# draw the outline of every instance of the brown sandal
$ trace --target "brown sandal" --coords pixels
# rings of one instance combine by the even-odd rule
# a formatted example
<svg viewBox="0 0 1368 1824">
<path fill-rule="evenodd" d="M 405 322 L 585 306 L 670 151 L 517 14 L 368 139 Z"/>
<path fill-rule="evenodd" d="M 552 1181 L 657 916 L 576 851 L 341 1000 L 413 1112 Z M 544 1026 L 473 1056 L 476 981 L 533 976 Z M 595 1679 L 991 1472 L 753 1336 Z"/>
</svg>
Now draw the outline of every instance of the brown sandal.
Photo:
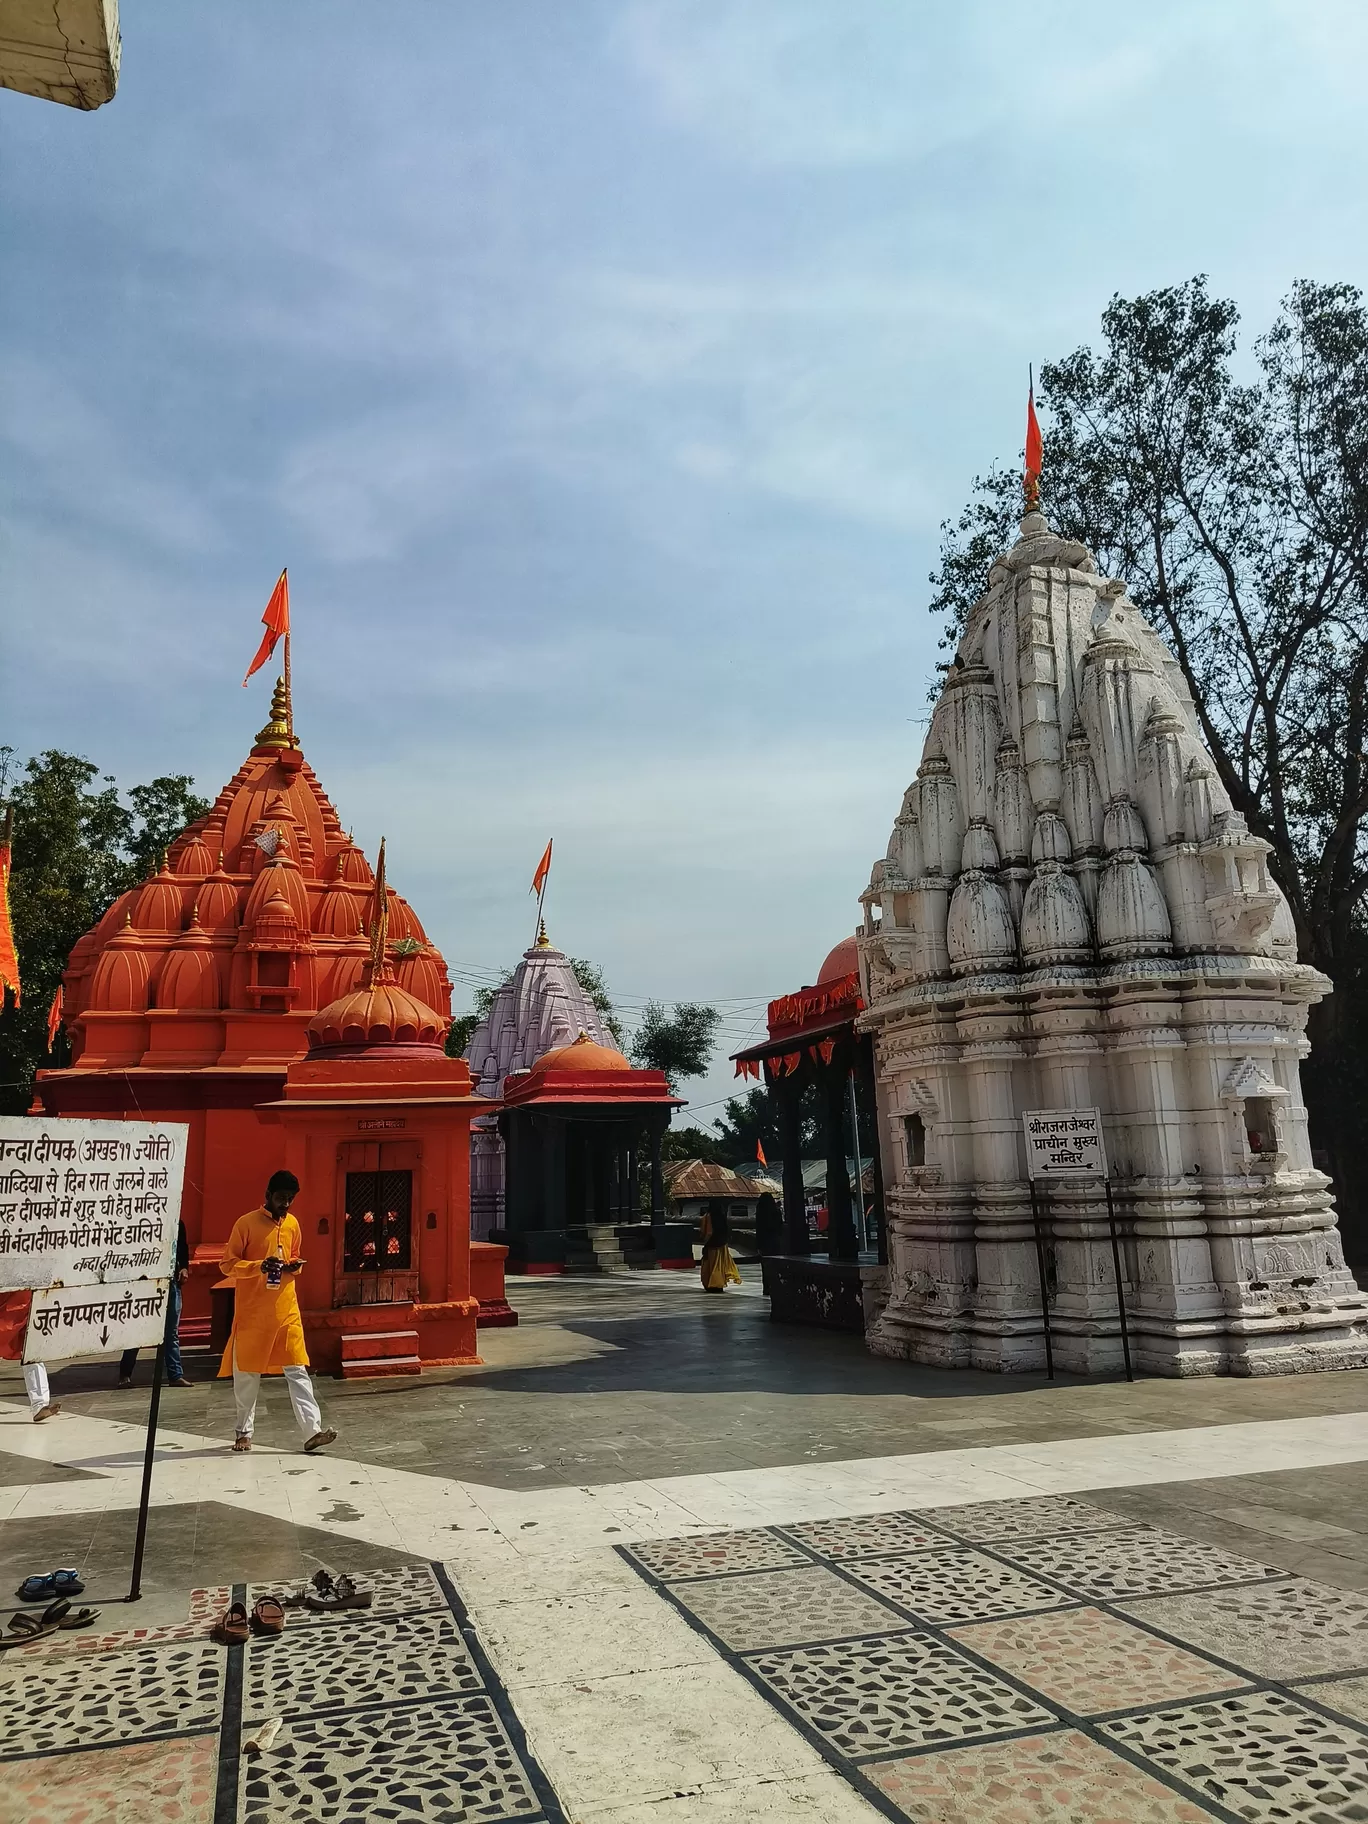
<svg viewBox="0 0 1368 1824">
<path fill-rule="evenodd" d="M 237 1434 L 232 1447 L 233 1452 L 250 1452 L 252 1448 L 252 1439 L 250 1434 Z"/>
<path fill-rule="evenodd" d="M 251 1634 L 248 1613 L 243 1603 L 233 1602 L 212 1631 L 212 1637 L 225 1644 L 233 1645 L 244 1644 Z"/>
<path fill-rule="evenodd" d="M 282 1604 L 276 1596 L 264 1596 L 256 1603 L 251 1620 L 252 1629 L 259 1634 L 275 1636 L 283 1632 L 286 1624 L 285 1612 Z"/>
</svg>

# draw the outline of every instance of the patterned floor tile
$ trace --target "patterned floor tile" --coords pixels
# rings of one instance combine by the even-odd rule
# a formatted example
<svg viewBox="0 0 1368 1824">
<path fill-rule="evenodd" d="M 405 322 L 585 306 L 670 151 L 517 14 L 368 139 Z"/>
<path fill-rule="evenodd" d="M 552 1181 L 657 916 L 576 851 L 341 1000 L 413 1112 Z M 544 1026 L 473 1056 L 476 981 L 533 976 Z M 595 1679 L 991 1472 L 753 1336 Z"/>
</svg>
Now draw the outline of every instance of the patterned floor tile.
<svg viewBox="0 0 1368 1824">
<path fill-rule="evenodd" d="M 1076 1731 L 1060 1731 L 991 1745 L 956 1749 L 865 1766 L 864 1774 L 911 1818 L 931 1824 L 1093 1824 L 1207 1824 L 1213 1815 Z"/>
<path fill-rule="evenodd" d="M 1163 1703 L 1239 1689 L 1248 1682 L 1192 1653 L 1176 1647 L 1095 1608 L 1088 1607 L 971 1625 L 953 1630 L 953 1638 L 1076 1715 L 1091 1715 L 1151 1703 Z"/>
<path fill-rule="evenodd" d="M 213 1817 L 218 1757 L 218 1735 L 210 1734 L 187 1739 L 136 1744 L 110 1749 L 16 1762 L 6 1766 L 0 1793 L 0 1820 L 13 1824 L 149 1824 L 208 1824 Z"/>
<path fill-rule="evenodd" d="M 160 1626 L 105 1631 L 61 1631 L 47 1636 L 23 1650 L 23 1660 L 39 1656 L 45 1659 L 86 1655 L 141 1645 L 151 1645 L 206 1638 L 231 1601 L 231 1586 L 224 1585 L 191 1591 L 186 1621 Z M 106 1622 L 121 1610 L 116 1605 L 103 1611 L 101 1620 Z M 0 1662 L 0 1680 L 8 1668 Z"/>
<path fill-rule="evenodd" d="M 1368 1676 L 1351 1679 L 1320 1681 L 1304 1686 L 1301 1693 L 1306 1698 L 1368 1725 Z"/>
<path fill-rule="evenodd" d="M 240 1824 L 370 1824 L 402 1819 L 408 1824 L 458 1824 L 532 1817 L 540 1812 L 536 1795 L 488 1697 L 477 1696 L 396 1709 L 288 1721 L 268 1752 L 245 1764 L 239 1808 Z"/>
<path fill-rule="evenodd" d="M 893 1630 L 907 1623 L 881 1603 L 828 1570 L 809 1563 L 800 1569 L 774 1571 L 675 1586 L 673 1598 L 703 1622 L 717 1637 L 736 1650 L 810 1642 Z"/>
<path fill-rule="evenodd" d="M 665 1581 L 734 1572 L 758 1571 L 807 1564 L 811 1561 L 795 1547 L 765 1530 L 724 1533 L 639 1543 L 629 1549 L 636 1562 Z"/>
<path fill-rule="evenodd" d="M 256 1718 L 410 1700 L 480 1690 L 480 1680 L 451 1613 L 429 1612 L 399 1616 L 368 1616 L 365 1611 L 337 1617 L 329 1626 L 295 1629 L 291 1624 L 278 1640 L 254 1640 L 248 1648 L 244 1690 L 244 1717 Z"/>
<path fill-rule="evenodd" d="M 136 1647 L 87 1659 L 41 1663 L 6 1681 L 0 1693 L 0 1755 L 87 1747 L 218 1724 L 222 1700 L 224 1650 L 210 1642 Z"/>
<path fill-rule="evenodd" d="M 918 1516 L 969 1542 L 982 1544 L 1061 1533 L 1093 1531 L 1134 1524 L 1129 1518 L 1064 1496 L 1048 1496 L 1039 1498 L 996 1501 L 929 1510 Z"/>
<path fill-rule="evenodd" d="M 1298 1819 L 1306 1824 L 1343 1824 L 1368 1818 L 1368 1736 L 1306 1710 L 1287 1694 L 1269 1691 L 1227 1697 L 1207 1703 L 1165 1709 L 1100 1725 L 1100 1731 L 1190 1785 L 1198 1795 L 1214 1800 L 1257 1824 L 1281 1824 Z"/>
<path fill-rule="evenodd" d="M 952 1647 L 930 1635 L 912 1631 L 854 1642 L 747 1655 L 746 1662 L 781 1702 L 792 1709 L 840 1753 L 855 1758 L 889 1750 L 912 1749 L 1054 1722 L 1053 1713 L 959 1655 Z"/>
<path fill-rule="evenodd" d="M 1112 1600 L 1183 1589 L 1283 1578 L 1285 1573 L 1202 1541 L 1186 1539 L 1152 1528 L 1134 1526 L 1110 1532 L 1017 1541 L 998 1547 L 1013 1562 L 1052 1579 L 1077 1594 L 1093 1599 Z"/>
<path fill-rule="evenodd" d="M 952 1548 L 940 1551 L 911 1553 L 900 1557 L 851 1562 L 848 1573 L 922 1620 L 943 1625 L 1042 1610 L 1068 1603 L 1071 1598 L 1017 1570 L 966 1548 Z"/>
<path fill-rule="evenodd" d="M 289 1626 L 298 1626 L 330 1621 L 354 1614 L 385 1615 L 446 1606 L 445 1599 L 432 1571 L 425 1563 L 374 1572 L 352 1573 L 372 1591 L 373 1602 L 368 1610 L 321 1612 L 291 1605 Z M 298 1584 L 249 1584 L 248 1601 L 249 1609 L 263 1595 L 275 1595 L 282 1598 L 292 1590 L 307 1590 L 309 1586 L 307 1579 Z"/>
<path fill-rule="evenodd" d="M 927 1527 L 919 1516 L 907 1513 L 891 1513 L 801 1523 L 786 1527 L 785 1531 L 813 1551 L 835 1560 L 946 1546 L 946 1536 Z"/>
<path fill-rule="evenodd" d="M 1298 1578 L 1277 1583 L 1125 1604 L 1127 1614 L 1263 1677 L 1278 1679 L 1310 1677 L 1320 1673 L 1368 1670 L 1368 1596 Z"/>
</svg>

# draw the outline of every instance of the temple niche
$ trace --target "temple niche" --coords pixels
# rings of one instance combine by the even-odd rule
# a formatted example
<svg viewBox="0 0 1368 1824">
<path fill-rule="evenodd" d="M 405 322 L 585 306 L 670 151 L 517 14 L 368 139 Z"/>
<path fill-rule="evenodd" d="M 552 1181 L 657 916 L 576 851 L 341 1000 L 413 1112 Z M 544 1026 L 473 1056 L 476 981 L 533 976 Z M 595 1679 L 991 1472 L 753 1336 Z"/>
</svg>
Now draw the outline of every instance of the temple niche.
<svg viewBox="0 0 1368 1824">
<path fill-rule="evenodd" d="M 1368 1363 L 1368 1303 L 1345 1267 L 1328 1178 L 1312 1164 L 1299 1073 L 1309 1007 L 1330 990 L 1326 977 L 1298 961 L 1290 910 L 1268 871 L 1269 845 L 1249 832 L 1216 776 L 1178 665 L 1118 582 L 1098 576 L 1092 556 L 1032 510 L 971 613 L 933 715 L 920 765 L 862 901 L 860 1029 L 873 1037 L 889 1236 L 889 1299 L 868 1340 L 874 1352 L 935 1364 L 1030 1372 L 1044 1366 L 1041 1303 L 1021 1117 L 1029 1109 L 1100 1107 L 1121 1230 L 1124 1290 L 1137 1368 L 1169 1375 L 1282 1373 Z M 1068 1184 L 1049 1192 L 1046 1274 L 1056 1364 L 1076 1373 L 1120 1368 L 1117 1298 L 1102 1185 Z"/>
</svg>

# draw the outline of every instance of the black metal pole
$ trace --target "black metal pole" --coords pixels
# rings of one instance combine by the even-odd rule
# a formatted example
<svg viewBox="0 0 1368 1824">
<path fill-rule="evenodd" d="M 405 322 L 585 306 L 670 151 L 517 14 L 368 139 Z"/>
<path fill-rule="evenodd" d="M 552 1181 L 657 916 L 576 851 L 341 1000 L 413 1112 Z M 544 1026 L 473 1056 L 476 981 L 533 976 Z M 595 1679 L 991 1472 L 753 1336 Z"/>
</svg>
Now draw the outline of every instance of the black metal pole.
<svg viewBox="0 0 1368 1824">
<path fill-rule="evenodd" d="M 164 1342 L 158 1344 L 155 1356 L 153 1381 L 149 1410 L 141 1492 L 134 1552 L 130 1592 L 126 1600 L 132 1602 L 139 1600 L 141 1595 L 141 1582 L 155 1450 L 155 1442 L 163 1377 Z M 168 1286 L 168 1302 L 171 1293 Z"/>
<path fill-rule="evenodd" d="M 1134 1381 L 1128 1332 L 1128 1324 L 1123 1285 L 1122 1267 L 1113 1195 L 1109 1177 L 1104 1178 L 1111 1244 L 1118 1301 L 1118 1315 L 1126 1377 L 1129 1383 Z"/>
<path fill-rule="evenodd" d="M 1036 1182 L 1031 1178 L 1030 1183 L 1031 1209 L 1038 1268 L 1038 1275 L 1042 1308 L 1043 1332 L 1047 1377 L 1052 1382 L 1054 1378 L 1054 1372 L 1045 1247 L 1043 1238 Z"/>
</svg>

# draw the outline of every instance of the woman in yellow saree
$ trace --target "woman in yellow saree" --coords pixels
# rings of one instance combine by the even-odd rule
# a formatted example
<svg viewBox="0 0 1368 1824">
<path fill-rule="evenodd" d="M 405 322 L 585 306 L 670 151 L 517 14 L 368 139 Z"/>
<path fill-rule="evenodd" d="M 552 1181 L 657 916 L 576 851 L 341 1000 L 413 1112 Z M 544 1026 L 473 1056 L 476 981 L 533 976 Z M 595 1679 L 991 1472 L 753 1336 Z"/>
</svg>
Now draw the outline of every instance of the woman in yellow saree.
<svg viewBox="0 0 1368 1824">
<path fill-rule="evenodd" d="M 741 1284 L 741 1276 L 729 1249 L 729 1226 L 725 1203 L 715 1200 L 709 1204 L 702 1217 L 702 1232 L 704 1245 L 701 1263 L 701 1280 L 704 1291 L 722 1293 L 730 1283 Z"/>
</svg>

